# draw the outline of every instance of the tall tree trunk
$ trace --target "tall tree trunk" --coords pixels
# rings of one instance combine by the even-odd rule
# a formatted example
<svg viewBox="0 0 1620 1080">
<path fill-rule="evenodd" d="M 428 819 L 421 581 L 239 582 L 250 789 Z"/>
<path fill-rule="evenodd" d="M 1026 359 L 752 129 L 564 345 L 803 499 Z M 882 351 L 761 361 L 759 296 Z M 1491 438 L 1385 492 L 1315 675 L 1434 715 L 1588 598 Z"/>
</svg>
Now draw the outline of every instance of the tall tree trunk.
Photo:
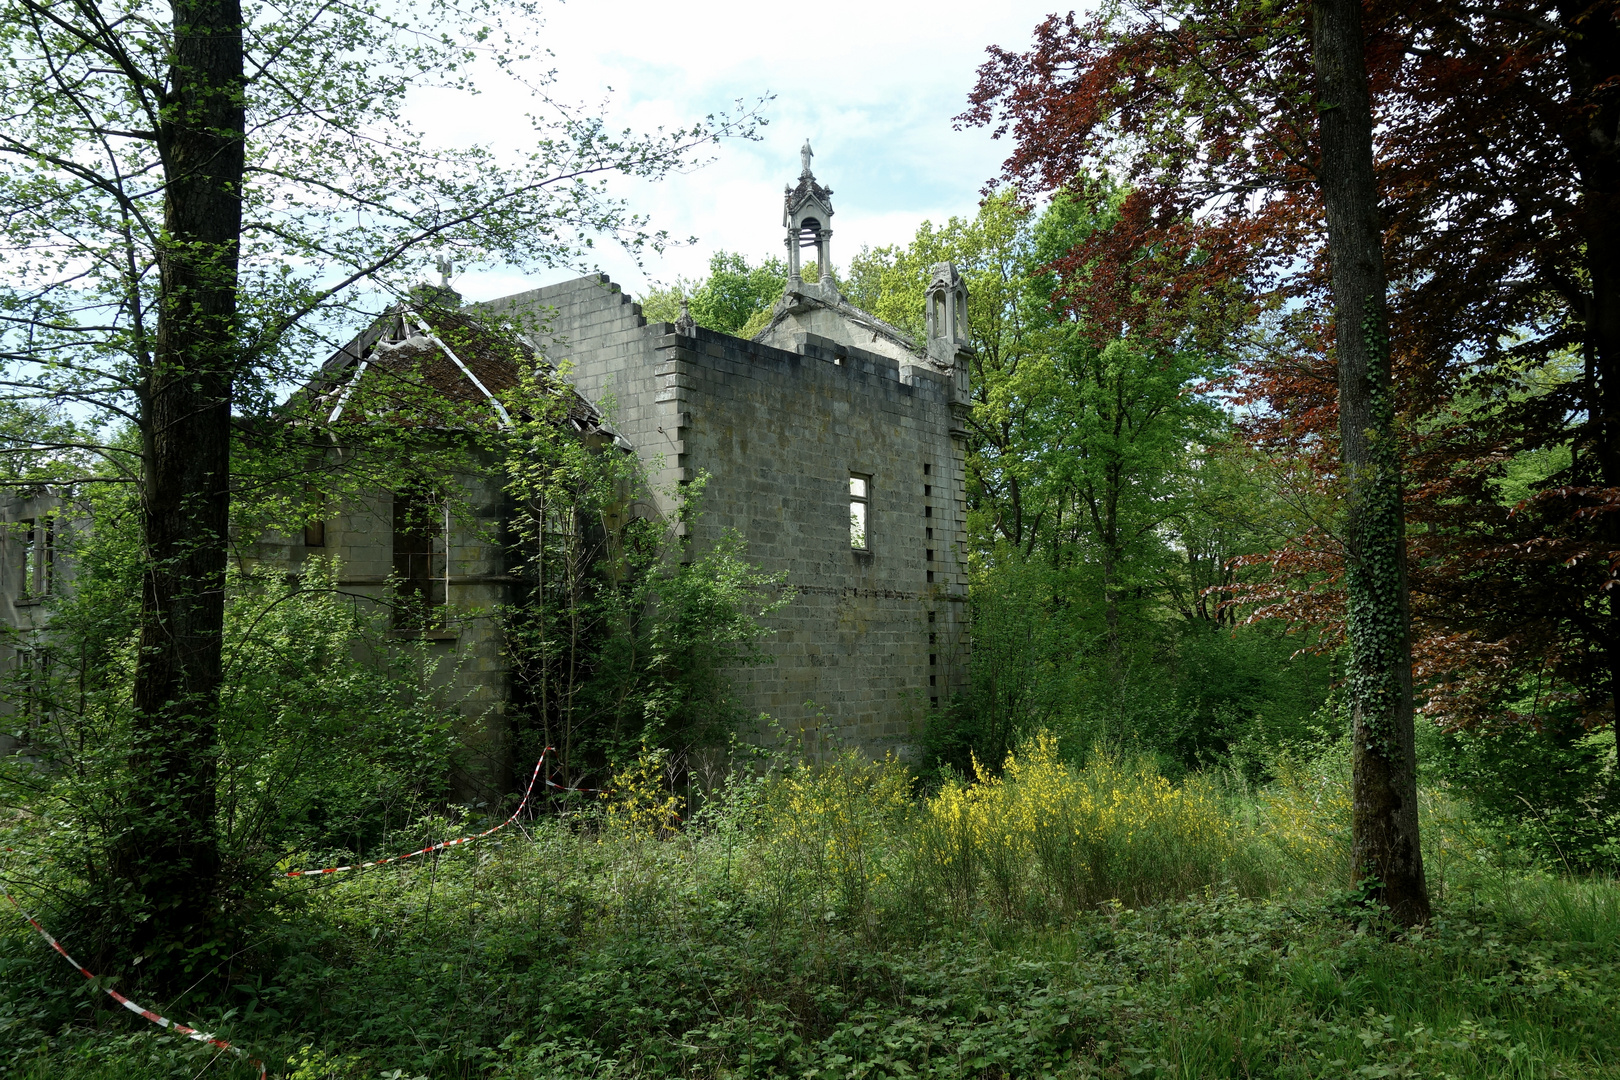
<svg viewBox="0 0 1620 1080">
<path fill-rule="evenodd" d="M 1313 39 L 1322 153 L 1320 177 L 1327 218 L 1335 309 L 1342 453 L 1347 490 L 1346 518 L 1349 674 L 1353 729 L 1353 855 L 1355 880 L 1367 882 L 1400 922 L 1409 926 L 1426 921 L 1430 913 L 1418 834 L 1408 593 L 1399 448 L 1392 429 L 1394 416 L 1379 193 L 1373 169 L 1371 104 L 1366 74 L 1360 0 L 1314 0 Z"/>
<path fill-rule="evenodd" d="M 113 873 L 148 915 L 135 935 L 159 981 L 180 976 L 188 950 L 204 944 L 215 922 L 219 865 L 216 829 L 216 768 L 229 491 L 231 393 L 236 365 L 236 304 L 244 165 L 243 38 L 240 0 L 174 0 L 171 83 L 158 139 L 165 177 L 165 234 L 159 246 L 160 304 L 152 365 L 142 388 L 145 575 L 135 680 L 130 821 L 114 858 Z"/>
<path fill-rule="evenodd" d="M 1611 12 L 1592 12 L 1584 0 L 1567 0 L 1559 5 L 1560 24 L 1581 29 L 1570 36 L 1564 52 L 1569 80 L 1582 107 L 1563 136 L 1578 167 L 1581 192 L 1581 230 L 1586 240 L 1586 260 L 1591 292 L 1584 318 L 1589 372 L 1585 391 L 1596 442 L 1599 482 L 1606 488 L 1620 488 L 1620 91 L 1614 87 L 1620 76 L 1620 23 Z M 1607 643 L 1613 728 L 1616 732 L 1616 798 L 1620 800 L 1620 600 L 1610 592 Z M 1620 514 L 1600 514 L 1598 527 L 1611 548 L 1620 550 Z"/>
</svg>

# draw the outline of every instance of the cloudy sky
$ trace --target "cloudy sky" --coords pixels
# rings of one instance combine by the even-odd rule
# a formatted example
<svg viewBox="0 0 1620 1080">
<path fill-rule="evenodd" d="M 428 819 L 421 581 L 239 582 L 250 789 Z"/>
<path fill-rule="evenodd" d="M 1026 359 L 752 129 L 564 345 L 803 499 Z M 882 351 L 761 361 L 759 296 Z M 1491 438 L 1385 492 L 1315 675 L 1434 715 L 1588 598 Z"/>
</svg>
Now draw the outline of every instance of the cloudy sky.
<svg viewBox="0 0 1620 1080">
<path fill-rule="evenodd" d="M 906 240 L 922 220 L 972 213 L 982 184 L 995 175 L 1006 150 L 981 130 L 953 131 L 951 118 L 962 111 L 987 45 L 1026 48 L 1036 24 L 1054 8 L 1049 2 L 966 3 L 961 0 L 817 0 L 813 3 L 761 3 L 756 0 L 698 0 L 689 3 L 576 0 L 547 7 L 544 36 L 558 71 L 557 98 L 575 102 L 609 101 L 607 114 L 616 125 L 643 128 L 681 124 L 731 106 L 733 101 L 772 94 L 762 141 L 724 143 L 706 167 L 654 184 L 621 184 L 619 193 L 674 237 L 696 236 L 698 244 L 648 258 L 643 269 L 615 250 L 603 250 L 601 268 L 631 292 L 640 295 L 651 283 L 701 275 L 712 249 L 740 250 L 753 258 L 782 252 L 781 187 L 798 176 L 800 145 L 808 138 L 813 143 L 817 178 L 834 189 L 834 262 L 844 265 L 859 247 Z M 470 111 L 463 102 L 423 102 L 422 120 L 431 134 L 502 144 L 503 88 L 486 82 L 487 95 Z M 458 277 L 455 284 L 469 300 L 485 299 L 572 275 L 559 272 L 542 279 L 475 271 Z M 507 115 L 525 111 L 514 92 Z"/>
</svg>

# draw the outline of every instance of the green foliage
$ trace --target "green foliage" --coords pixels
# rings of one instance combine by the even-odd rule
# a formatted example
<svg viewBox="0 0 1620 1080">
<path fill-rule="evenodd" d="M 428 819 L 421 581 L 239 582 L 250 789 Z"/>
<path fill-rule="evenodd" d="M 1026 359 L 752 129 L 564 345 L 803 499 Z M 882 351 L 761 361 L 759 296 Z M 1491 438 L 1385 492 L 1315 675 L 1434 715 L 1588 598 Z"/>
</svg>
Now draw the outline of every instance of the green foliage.
<svg viewBox="0 0 1620 1080">
<path fill-rule="evenodd" d="M 285 575 L 248 569 L 232 572 L 226 610 L 226 687 L 219 713 L 217 838 L 227 870 L 222 900 L 252 912 L 263 897 L 271 867 L 284 858 L 342 857 L 368 850 L 444 795 L 453 752 L 450 711 L 430 690 L 438 674 L 420 653 L 391 638 L 376 608 L 358 608 L 336 588 L 337 567 L 315 562 L 290 587 Z M 137 515 L 126 490 L 93 486 L 67 504 L 82 527 L 64 532 L 75 575 L 50 598 L 50 632 L 29 643 L 34 662 L 9 671 L 0 722 L 21 753 L 0 757 L 0 803 L 13 808 L 16 845 L 75 873 L 46 872 L 52 890 L 45 914 L 82 930 L 77 945 L 87 958 L 124 955 L 123 936 L 153 902 L 141 891 L 109 888 L 108 871 L 124 827 L 130 787 L 142 782 L 133 748 L 129 707 L 141 573 Z M 206 981 L 229 932 L 202 940 L 187 964 Z"/>
<path fill-rule="evenodd" d="M 1589 732 L 1576 721 L 1568 706 L 1555 709 L 1539 729 L 1520 723 L 1504 723 L 1494 730 L 1427 731 L 1420 761 L 1464 795 L 1478 814 L 1546 867 L 1565 870 L 1620 869 L 1620 815 L 1611 799 L 1614 741 L 1613 732 Z"/>
<path fill-rule="evenodd" d="M 705 481 L 701 477 L 669 494 L 679 509 L 668 520 L 632 510 L 650 494 L 639 459 L 602 438 L 579 439 L 564 422 L 572 397 L 552 376 L 535 374 L 507 396 L 515 424 L 495 435 L 493 445 L 507 477 L 506 490 L 518 512 L 507 528 L 516 571 L 525 588 L 517 600 L 499 613 L 530 754 L 552 745 L 571 776 L 630 760 L 644 746 L 677 751 L 722 744 L 742 718 L 727 671 L 763 661 L 761 618 L 786 602 L 781 577 L 761 573 L 745 559 L 743 539 L 729 532 L 698 548 L 690 538 Z"/>
<path fill-rule="evenodd" d="M 449 661 L 435 661 L 423 643 L 388 638 L 384 613 L 362 610 L 338 588 L 339 567 L 332 560 L 309 560 L 296 591 L 288 593 L 276 574 L 238 575 L 229 598 L 226 657 L 231 670 L 221 708 L 221 830 L 228 847 L 261 874 L 267 861 L 314 854 L 359 855 L 448 797 L 448 770 L 456 756 L 453 728 L 456 704 L 434 690 L 445 678 Z"/>
<path fill-rule="evenodd" d="M 964 700 L 935 717 L 923 739 L 931 759 L 966 770 L 970 751 L 997 763 L 1020 738 L 1043 726 L 1060 730 L 1076 755 L 1099 740 L 1160 753 L 1177 769 L 1235 755 L 1251 763 L 1309 719 L 1328 687 L 1328 665 L 1266 627 L 1245 627 L 1223 602 L 1238 574 L 1233 557 L 1266 551 L 1300 520 L 1285 470 L 1269 469 L 1234 443 L 1228 416 L 1205 390 L 1229 362 L 1189 315 L 1173 334 L 1121 325 L 1102 330 L 1091 316 L 1065 307 L 1061 297 L 1099 289 L 1093 265 L 1063 266 L 1077 246 L 1117 225 L 1124 192 L 1105 179 L 1075 185 L 1037 213 L 1007 191 L 988 198 L 974 218 L 920 226 L 910 244 L 862 251 L 851 263 L 848 291 L 853 302 L 919 335 L 929 266 L 954 261 L 968 283 L 974 395 L 967 462 L 973 639 L 972 683 Z"/>
<path fill-rule="evenodd" d="M 915 798 L 905 769 L 843 755 L 822 766 L 733 772 L 681 829 L 597 827 L 590 818 L 550 819 L 419 865 L 277 889 L 258 944 L 215 997 L 182 1001 L 180 1014 L 266 1055 L 272 1074 L 323 1080 L 442 1078 L 877 1076 L 1463 1077 L 1608 1076 L 1620 1049 L 1612 1012 L 1620 1005 L 1620 895 L 1606 879 L 1555 878 L 1500 862 L 1500 837 L 1476 831 L 1453 852 L 1435 923 L 1401 934 L 1336 891 L 1349 831 L 1344 753 L 1277 767 L 1285 779 L 1255 792 L 1213 774 L 1172 785 L 1145 761 L 1099 758 L 1082 770 L 1061 764 L 1050 741 L 1029 747 L 1003 777 Z M 88 1080 L 193 1076 L 210 1060 L 205 1049 L 93 1003 L 97 996 L 18 920 L 0 921 L 0 1066 L 10 1075 Z M 626 801 L 643 807 L 670 799 L 667 770 L 649 754 Z M 1429 842 L 1467 822 L 1440 817 L 1444 797 L 1429 794 L 1424 809 Z M 248 1078 L 251 1067 L 218 1057 L 208 1070 Z M 420 822 L 424 839 L 451 824 Z"/>
<path fill-rule="evenodd" d="M 681 313 L 681 300 L 687 300 L 691 317 L 700 325 L 726 334 L 749 337 L 763 327 L 764 318 L 783 293 L 786 284 L 787 266 L 781 258 L 767 257 L 754 266 L 741 254 L 718 251 L 711 256 L 708 276 L 698 281 L 679 279 L 670 287 L 652 290 L 641 302 L 643 315 L 650 321 L 675 321 Z M 811 269 L 805 273 L 807 280 L 816 280 Z"/>
</svg>

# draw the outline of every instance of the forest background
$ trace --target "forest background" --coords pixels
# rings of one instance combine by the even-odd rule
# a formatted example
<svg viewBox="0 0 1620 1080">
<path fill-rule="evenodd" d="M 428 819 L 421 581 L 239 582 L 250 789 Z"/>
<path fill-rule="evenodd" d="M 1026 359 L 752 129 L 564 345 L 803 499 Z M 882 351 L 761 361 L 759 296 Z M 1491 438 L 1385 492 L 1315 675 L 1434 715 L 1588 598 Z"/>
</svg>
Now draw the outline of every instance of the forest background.
<svg viewBox="0 0 1620 1080">
<path fill-rule="evenodd" d="M 21 0 L 11 10 L 6 236 L 23 274 L 6 299 L 10 480 L 69 489 L 97 524 L 79 539 L 80 585 L 51 601 L 54 641 L 10 680 L 14 737 L 31 752 L 5 759 L 7 877 L 108 978 L 262 1039 L 294 1075 L 941 1073 L 1411 1075 L 1428 1058 L 1462 1074 L 1612 1070 L 1617 834 L 1614 686 L 1620 659 L 1610 592 L 1620 479 L 1614 242 L 1620 81 L 1614 5 L 1362 10 L 1389 285 L 1387 444 L 1404 466 L 1411 616 L 1425 856 L 1442 917 L 1409 933 L 1387 924 L 1346 846 L 1353 591 L 1333 328 L 1317 141 L 1309 20 L 1330 4 L 1114 8 L 1044 22 L 1027 54 L 993 50 L 963 120 L 1011 135 L 1014 155 L 979 211 L 830 269 L 853 302 L 915 333 L 929 265 L 949 258 L 968 278 L 975 363 L 968 474 L 974 658 L 969 693 L 928 719 L 918 771 L 841 755 L 820 771 L 728 742 L 723 671 L 751 658 L 770 589 L 732 544 L 693 561 L 675 533 L 609 518 L 623 465 L 558 434 L 566 397 L 539 367 L 507 403 L 524 422 L 498 434 L 465 416 L 466 444 L 430 450 L 384 434 L 330 472 L 307 468 L 334 433 L 268 422 L 324 324 L 363 306 L 353 285 L 393 285 L 451 334 L 453 303 L 412 287 L 441 246 L 483 259 L 579 260 L 597 232 L 657 243 L 592 177 L 666 173 L 745 117 L 649 138 L 608 136 L 591 118 L 561 117 L 525 169 L 500 171 L 476 151 L 424 155 L 391 93 L 425 72 L 448 82 L 490 32 L 483 3 L 436 45 L 375 14 L 315 7 L 247 35 L 229 10 L 139 28 Z M 422 655 L 311 576 L 296 586 L 227 559 L 233 529 L 296 528 L 366 487 L 446 489 L 458 468 L 504 453 L 536 557 L 523 571 L 566 601 L 506 625 L 538 692 L 532 739 L 563 709 L 588 732 L 569 774 L 613 790 L 606 801 L 559 796 L 525 837 L 347 890 L 270 885 L 274 874 L 458 834 L 496 810 L 446 802 L 453 724 Z M 158 1034 L 111 1043 L 99 998 L 67 990 L 19 923 L 0 1000 L 7 1063 L 41 1076 L 194 1072 L 201 1063 Z M 782 266 L 717 252 L 707 277 L 645 298 L 646 312 L 747 335 L 782 290 Z M 398 402 L 360 398 L 350 417 L 393 415 Z M 318 280 L 295 269 L 325 259 L 343 274 Z"/>
</svg>

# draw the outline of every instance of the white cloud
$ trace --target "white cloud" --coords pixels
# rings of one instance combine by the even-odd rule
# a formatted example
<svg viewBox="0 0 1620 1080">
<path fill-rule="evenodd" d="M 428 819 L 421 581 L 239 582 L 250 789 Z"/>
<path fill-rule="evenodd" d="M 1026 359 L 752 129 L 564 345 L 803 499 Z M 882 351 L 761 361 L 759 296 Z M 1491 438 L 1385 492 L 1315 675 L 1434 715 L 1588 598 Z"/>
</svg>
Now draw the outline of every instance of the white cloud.
<svg viewBox="0 0 1620 1080">
<path fill-rule="evenodd" d="M 641 293 L 649 282 L 702 274 L 709 252 L 723 247 L 756 257 L 782 252 L 781 190 L 798 175 L 798 148 L 807 137 L 815 145 L 817 178 L 835 190 L 834 259 L 843 264 L 861 245 L 905 241 L 922 220 L 972 213 L 982 185 L 995 176 L 1008 148 L 982 130 L 954 131 L 951 118 L 963 110 L 988 45 L 1024 49 L 1048 8 L 1041 4 L 974 5 L 958 0 L 823 0 L 814 4 L 760 4 L 752 0 L 709 0 L 697 5 L 633 0 L 625 3 L 574 3 L 548 8 L 541 36 L 559 73 L 553 94 L 563 101 L 608 102 L 607 115 L 614 126 L 674 126 L 768 93 L 775 94 L 760 143 L 725 143 L 707 167 L 655 183 L 623 182 L 615 190 L 674 237 L 696 236 L 697 244 L 648 258 L 642 270 L 615 249 L 601 251 L 601 267 L 632 292 Z M 486 78 L 484 95 L 472 101 L 424 94 L 417 108 L 418 122 L 434 139 L 481 141 L 517 153 L 530 126 L 521 118 L 530 105 L 521 89 Z M 469 299 L 483 299 L 542 282 L 496 271 L 463 274 L 456 284 Z"/>
</svg>

